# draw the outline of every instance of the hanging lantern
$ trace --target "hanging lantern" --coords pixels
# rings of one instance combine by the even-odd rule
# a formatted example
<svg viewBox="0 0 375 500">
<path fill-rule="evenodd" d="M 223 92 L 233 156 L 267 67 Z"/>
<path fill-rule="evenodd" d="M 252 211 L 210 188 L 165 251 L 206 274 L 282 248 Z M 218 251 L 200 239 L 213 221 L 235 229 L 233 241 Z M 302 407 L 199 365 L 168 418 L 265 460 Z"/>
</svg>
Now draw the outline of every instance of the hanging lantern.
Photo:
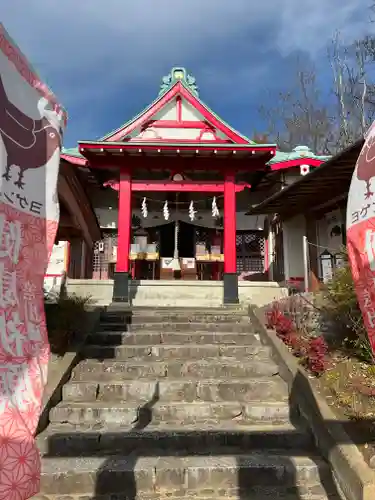
<svg viewBox="0 0 375 500">
<path fill-rule="evenodd" d="M 216 218 L 219 217 L 220 213 L 216 202 L 216 197 L 214 197 L 212 203 L 212 217 Z"/>
<path fill-rule="evenodd" d="M 144 218 L 147 218 L 148 214 L 148 211 L 147 204 L 145 196 L 142 201 L 141 210 L 142 214 Z"/>
<path fill-rule="evenodd" d="M 163 208 L 163 215 L 165 220 L 169 220 L 169 216 L 170 216 L 168 205 L 168 201 L 165 201 Z"/>
<path fill-rule="evenodd" d="M 189 217 L 191 221 L 193 221 L 195 220 L 195 216 L 197 212 L 194 207 L 194 203 L 195 202 L 191 201 L 189 207 Z"/>
</svg>

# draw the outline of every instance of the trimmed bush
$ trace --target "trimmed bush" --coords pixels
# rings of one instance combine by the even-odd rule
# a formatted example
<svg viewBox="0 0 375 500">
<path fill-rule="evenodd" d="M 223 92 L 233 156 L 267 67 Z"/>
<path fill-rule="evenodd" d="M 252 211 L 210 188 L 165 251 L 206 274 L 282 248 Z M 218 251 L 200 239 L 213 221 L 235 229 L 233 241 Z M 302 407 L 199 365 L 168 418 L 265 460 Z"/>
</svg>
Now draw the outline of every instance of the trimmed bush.
<svg viewBox="0 0 375 500">
<path fill-rule="evenodd" d="M 59 296 L 47 296 L 45 302 L 46 324 L 47 322 L 48 336 L 52 353 L 63 356 L 78 341 L 83 338 L 87 331 L 86 312 L 86 308 L 93 303 L 90 297 L 82 297 L 74 295 L 68 295 L 62 294 Z"/>
</svg>

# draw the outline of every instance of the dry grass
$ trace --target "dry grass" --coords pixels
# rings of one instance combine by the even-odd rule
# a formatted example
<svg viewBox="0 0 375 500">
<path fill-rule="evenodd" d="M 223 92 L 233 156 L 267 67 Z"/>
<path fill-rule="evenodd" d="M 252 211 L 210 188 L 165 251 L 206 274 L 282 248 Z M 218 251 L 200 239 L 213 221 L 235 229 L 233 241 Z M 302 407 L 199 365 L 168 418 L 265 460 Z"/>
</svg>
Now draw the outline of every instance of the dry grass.
<svg viewBox="0 0 375 500">
<path fill-rule="evenodd" d="M 375 366 L 351 358 L 343 354 L 331 353 L 330 360 L 330 366 L 318 380 L 318 386 L 322 394 L 326 397 L 327 401 L 340 420 L 345 421 L 344 425 L 349 435 L 358 446 L 368 464 L 375 455 Z"/>
</svg>

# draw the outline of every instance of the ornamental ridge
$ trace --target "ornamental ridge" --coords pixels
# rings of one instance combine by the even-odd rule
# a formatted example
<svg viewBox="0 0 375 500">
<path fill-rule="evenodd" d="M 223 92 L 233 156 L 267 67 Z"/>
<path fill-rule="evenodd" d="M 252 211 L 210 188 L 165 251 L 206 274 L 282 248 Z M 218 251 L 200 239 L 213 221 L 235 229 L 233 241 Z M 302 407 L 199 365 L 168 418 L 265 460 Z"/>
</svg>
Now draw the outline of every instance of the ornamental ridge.
<svg viewBox="0 0 375 500">
<path fill-rule="evenodd" d="M 182 67 L 174 67 L 168 75 L 162 78 L 162 82 L 160 88 L 159 95 L 162 94 L 169 88 L 178 81 L 183 82 L 189 89 L 193 93 L 198 97 L 198 86 L 196 85 L 196 81 L 195 77 L 187 73 L 186 69 Z"/>
</svg>

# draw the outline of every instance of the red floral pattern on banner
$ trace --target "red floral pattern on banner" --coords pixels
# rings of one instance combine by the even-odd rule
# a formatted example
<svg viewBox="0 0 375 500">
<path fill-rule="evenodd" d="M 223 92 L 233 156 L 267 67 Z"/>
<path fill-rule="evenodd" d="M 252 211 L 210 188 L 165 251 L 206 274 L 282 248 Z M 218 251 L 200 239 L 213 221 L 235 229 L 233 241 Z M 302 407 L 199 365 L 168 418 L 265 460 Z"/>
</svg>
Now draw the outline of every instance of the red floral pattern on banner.
<svg viewBox="0 0 375 500">
<path fill-rule="evenodd" d="M 43 285 L 44 274 L 53 245 L 58 223 L 54 221 L 47 221 L 17 210 L 10 205 L 0 204 L 0 394 L 0 500 L 19 500 L 29 498 L 38 493 L 40 477 L 40 458 L 34 439 L 34 435 L 38 422 L 49 357 L 49 349 L 44 310 Z"/>
<path fill-rule="evenodd" d="M 375 220 L 372 218 L 351 226 L 347 231 L 347 240 L 348 254 L 351 265 L 352 273 L 357 296 L 373 353 L 375 353 L 375 256 Z"/>
<path fill-rule="evenodd" d="M 0 77 L 7 76 L 8 86 L 3 86 L 0 107 L 0 186 L 1 190 L 0 213 L 0 500 L 25 500 L 38 493 L 41 473 L 40 459 L 34 438 L 40 412 L 49 358 L 49 348 L 45 321 L 43 288 L 44 276 L 52 250 L 58 225 L 58 216 L 56 190 L 56 176 L 47 177 L 47 169 L 53 169 L 56 175 L 60 164 L 57 148 L 61 146 L 62 137 L 61 133 L 68 117 L 53 94 L 32 69 L 24 55 L 12 41 L 0 22 L 0 51 L 1 73 Z M 33 142 L 35 125 L 40 133 L 51 125 L 57 132 L 47 136 L 39 135 L 39 140 Z M 28 151 L 27 157 L 20 155 L 26 143 L 34 145 Z M 18 169 L 18 184 L 13 181 L 13 168 Z M 56 133 L 60 136 L 59 144 L 49 142 L 52 137 L 56 139 Z M 26 181 L 22 176 L 29 170 L 33 172 Z M 30 101 L 25 109 L 24 94 L 29 96 Z M 30 111 L 33 105 L 40 118 Z M 34 92 L 23 92 L 28 85 Z"/>
</svg>

